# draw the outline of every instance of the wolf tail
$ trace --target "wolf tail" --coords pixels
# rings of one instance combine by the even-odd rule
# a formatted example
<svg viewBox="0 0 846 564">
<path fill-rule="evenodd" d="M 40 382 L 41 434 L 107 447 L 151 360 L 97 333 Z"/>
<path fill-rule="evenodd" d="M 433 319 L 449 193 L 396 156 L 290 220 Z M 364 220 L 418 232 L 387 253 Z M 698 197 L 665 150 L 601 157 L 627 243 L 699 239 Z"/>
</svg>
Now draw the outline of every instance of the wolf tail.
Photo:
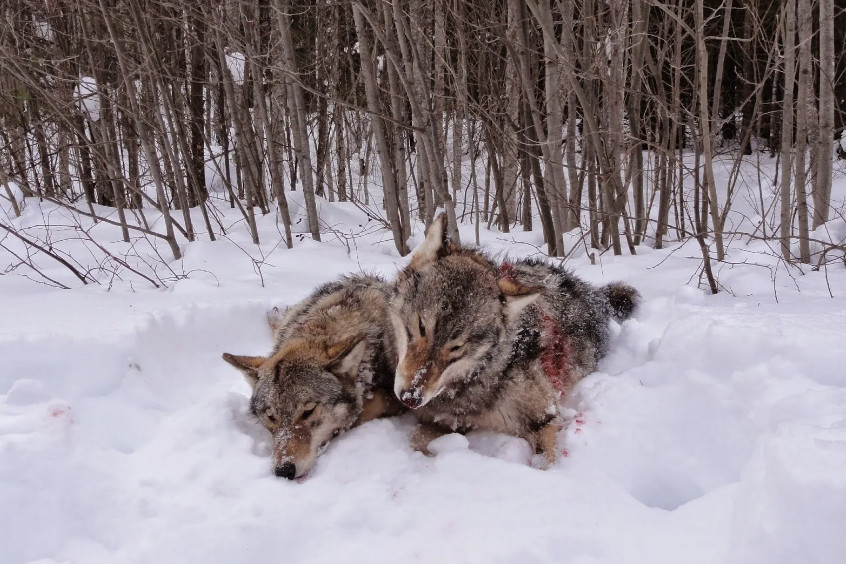
<svg viewBox="0 0 846 564">
<path fill-rule="evenodd" d="M 619 282 L 607 284 L 600 289 L 608 300 L 610 308 L 611 316 L 615 321 L 620 322 L 630 318 L 641 301 L 641 295 L 636 289 L 628 285 Z"/>
</svg>

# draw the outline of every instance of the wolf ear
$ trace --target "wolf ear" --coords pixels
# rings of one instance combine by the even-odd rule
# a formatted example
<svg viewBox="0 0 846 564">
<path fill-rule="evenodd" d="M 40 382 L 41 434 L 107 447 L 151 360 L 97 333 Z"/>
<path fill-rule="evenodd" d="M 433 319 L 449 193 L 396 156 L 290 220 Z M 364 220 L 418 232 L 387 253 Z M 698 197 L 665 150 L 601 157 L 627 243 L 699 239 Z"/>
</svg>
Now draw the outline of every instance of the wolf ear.
<svg viewBox="0 0 846 564">
<path fill-rule="evenodd" d="M 259 367 L 266 361 L 265 357 L 233 355 L 228 353 L 224 353 L 221 358 L 242 372 L 250 386 L 254 388 L 259 380 L 258 371 Z"/>
<path fill-rule="evenodd" d="M 540 290 L 520 284 L 509 278 L 501 278 L 498 282 L 498 286 L 502 292 L 504 299 L 506 317 L 509 323 L 518 319 L 524 309 L 536 301 L 540 295 Z"/>
<path fill-rule="evenodd" d="M 412 258 L 410 265 L 412 269 L 418 268 L 432 262 L 445 255 L 449 252 L 449 247 L 446 239 L 447 221 L 446 213 L 440 213 L 433 221 L 427 230 L 425 239 L 415 252 Z"/>
<path fill-rule="evenodd" d="M 366 339 L 362 338 L 357 338 L 330 349 L 329 355 L 332 359 L 327 366 L 326 369 L 340 378 L 346 378 L 353 379 L 357 376 L 360 364 L 363 359 L 367 344 Z"/>
<path fill-rule="evenodd" d="M 289 308 L 285 308 L 281 310 L 277 307 L 274 307 L 267 315 L 267 320 L 271 330 L 274 334 L 282 327 L 284 319 L 287 313 Z"/>
</svg>

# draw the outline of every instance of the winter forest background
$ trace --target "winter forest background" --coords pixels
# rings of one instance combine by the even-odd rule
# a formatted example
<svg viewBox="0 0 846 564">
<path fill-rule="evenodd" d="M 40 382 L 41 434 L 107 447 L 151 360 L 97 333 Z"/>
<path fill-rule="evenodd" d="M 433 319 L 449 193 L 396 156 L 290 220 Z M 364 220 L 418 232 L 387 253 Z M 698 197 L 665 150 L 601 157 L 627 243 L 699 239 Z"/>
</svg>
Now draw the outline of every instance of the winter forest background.
<svg viewBox="0 0 846 564">
<path fill-rule="evenodd" d="M 846 0 L 3 0 L 0 4 L 0 563 L 298 562 L 554 562 L 750 564 L 841 563 L 846 550 L 846 375 Z M 273 344 L 265 313 L 295 304 L 323 283 L 343 274 L 369 272 L 393 279 L 441 209 L 448 215 L 450 236 L 499 257 L 543 257 L 598 285 L 619 279 L 638 288 L 645 300 L 632 319 L 611 326 L 611 353 L 561 403 L 568 425 L 557 435 L 558 462 L 545 472 L 532 468 L 528 443 L 512 437 L 474 432 L 428 459 L 407 445 L 414 419 L 407 415 L 367 423 L 334 440 L 302 483 L 277 480 L 269 467 L 269 436 L 248 412 L 250 388 L 220 354 L 266 354 Z"/>
<path fill-rule="evenodd" d="M 846 116 L 846 4 L 832 0 L 771 1 L 539 0 L 403 2 L 294 2 L 279 0 L 197 2 L 126 0 L 5 2 L 0 39 L 0 182 L 17 215 L 20 211 L 11 183 L 24 195 L 73 209 L 77 215 L 121 226 L 123 240 L 151 236 L 166 241 L 174 258 L 180 257 L 179 241 L 223 237 L 227 230 L 215 216 L 221 206 L 237 207 L 257 244 L 256 215 L 277 214 L 287 247 L 295 245 L 290 199 L 303 203 L 309 236 L 319 241 L 324 230 L 315 202 L 319 199 L 356 202 L 378 225 L 389 229 L 398 253 L 408 254 L 412 221 L 431 222 L 435 209 L 442 206 L 453 220 L 501 229 L 541 230 L 549 256 L 567 255 L 563 234 L 579 228 L 588 247 L 635 254 L 639 246 L 696 238 L 706 263 L 724 259 L 726 244 L 740 229 L 726 217 L 749 183 L 759 184 L 752 237 L 771 241 L 785 260 L 809 263 L 814 242 L 823 261 L 838 244 L 811 233 L 843 210 L 831 206 L 832 165 Z M 16 233 L 32 252 L 44 252 L 45 238 Z M 717 187 L 716 167 L 730 167 L 725 187 Z M 749 164 L 758 174 L 748 179 Z"/>
</svg>

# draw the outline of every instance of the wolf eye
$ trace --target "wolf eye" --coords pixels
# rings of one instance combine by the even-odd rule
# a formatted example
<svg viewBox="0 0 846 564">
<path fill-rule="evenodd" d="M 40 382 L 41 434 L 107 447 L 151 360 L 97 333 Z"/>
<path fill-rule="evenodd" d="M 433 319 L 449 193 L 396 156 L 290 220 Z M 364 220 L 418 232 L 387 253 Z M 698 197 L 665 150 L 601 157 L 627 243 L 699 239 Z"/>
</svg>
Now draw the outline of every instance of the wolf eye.
<svg viewBox="0 0 846 564">
<path fill-rule="evenodd" d="M 317 404 L 313 404 L 310 408 L 304 410 L 301 415 L 301 420 L 306 421 L 314 412 Z"/>
<path fill-rule="evenodd" d="M 422 321 L 422 318 L 418 315 L 419 330 L 420 334 L 421 337 L 425 337 L 426 333 L 425 328 Z"/>
<path fill-rule="evenodd" d="M 274 424 L 277 423 L 277 420 L 275 416 L 271 414 L 266 414 L 267 419 L 272 423 Z"/>
<path fill-rule="evenodd" d="M 449 359 L 448 360 L 448 365 L 452 364 L 461 359 L 464 355 L 463 349 L 465 344 L 456 344 L 448 348 Z"/>
</svg>

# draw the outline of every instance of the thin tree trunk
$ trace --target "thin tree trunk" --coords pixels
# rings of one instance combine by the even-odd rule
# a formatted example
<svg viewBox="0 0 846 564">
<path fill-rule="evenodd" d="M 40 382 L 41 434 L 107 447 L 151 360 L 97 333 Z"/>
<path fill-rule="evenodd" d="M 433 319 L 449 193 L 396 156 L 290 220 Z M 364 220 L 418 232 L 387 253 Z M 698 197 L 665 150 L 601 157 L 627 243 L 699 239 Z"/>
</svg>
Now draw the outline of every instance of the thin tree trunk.
<svg viewBox="0 0 846 564">
<path fill-rule="evenodd" d="M 793 134 L 795 71 L 796 4 L 795 0 L 786 0 L 784 15 L 783 41 L 784 47 L 784 89 L 782 105 L 781 144 L 781 190 L 780 235 L 782 256 L 786 261 L 791 261 L 790 240 L 792 233 L 792 220 L 791 173 L 793 158 Z"/>
<path fill-rule="evenodd" d="M 711 130 L 715 133 L 720 132 L 722 125 L 720 117 L 721 107 L 722 84 L 724 73 L 724 68 L 732 15 L 733 0 L 725 0 L 723 7 L 723 24 L 717 59 L 713 96 L 711 111 Z M 727 119 L 734 119 L 733 112 Z M 751 78 L 747 76 L 747 80 Z"/>
<path fill-rule="evenodd" d="M 125 57 L 112 25 L 104 0 L 99 0 L 99 5 L 108 29 L 111 40 L 114 45 L 121 72 L 128 94 L 128 98 L 132 107 L 132 111 L 135 116 L 138 135 L 145 153 L 145 158 L 150 168 L 150 172 L 156 188 L 159 205 L 165 227 L 166 239 L 170 246 L 174 259 L 180 259 L 182 255 L 174 235 L 173 224 L 169 209 L 156 153 L 138 104 L 137 93 L 132 75 L 129 70 Z"/>
<path fill-rule="evenodd" d="M 703 0 L 696 0 L 696 22 L 695 26 L 698 62 L 699 82 L 699 117 L 702 140 L 705 175 L 705 179 L 707 186 L 709 209 L 714 230 L 714 239 L 717 251 L 717 260 L 721 262 L 724 260 L 724 251 L 722 231 L 719 221 L 719 216 L 716 184 L 713 166 L 713 155 L 711 124 L 708 107 L 708 55 L 705 44 L 704 33 L 705 22 Z"/>
<path fill-rule="evenodd" d="M 366 33 L 364 17 L 359 6 L 354 4 L 353 13 L 359 45 L 361 67 L 366 91 L 368 107 L 371 113 L 371 123 L 376 141 L 377 155 L 380 161 L 384 190 L 386 211 L 396 247 L 402 257 L 410 252 L 405 239 L 400 219 L 397 192 L 396 179 L 394 175 L 394 165 L 391 161 L 391 152 L 388 146 L 386 128 L 380 113 L 378 86 L 372 62 L 369 39 Z M 404 167 L 404 162 L 398 164 Z"/>
<path fill-rule="evenodd" d="M 285 67 L 290 76 L 288 78 L 288 101 L 290 112 L 294 147 L 299 163 L 299 171 L 304 193 L 307 214 L 311 235 L 316 242 L 321 240 L 318 215 L 316 206 L 315 191 L 306 119 L 307 120 L 305 100 L 303 90 L 299 82 L 296 58 L 290 31 L 289 10 L 289 0 L 276 0 L 279 33 Z"/>
<path fill-rule="evenodd" d="M 819 144 L 817 150 L 817 159 L 816 188 L 813 194 L 814 209 L 813 230 L 829 220 L 832 183 L 832 163 L 835 105 L 835 79 L 834 12 L 834 0 L 819 0 L 819 10 L 820 32 L 819 39 L 820 51 Z"/>
<path fill-rule="evenodd" d="M 808 118 L 808 106 L 813 95 L 813 74 L 811 54 L 811 44 L 813 31 L 812 24 L 813 15 L 810 0 L 798 0 L 798 10 L 799 72 L 799 85 L 796 112 L 796 161 L 795 174 L 796 208 L 799 233 L 799 241 L 800 261 L 804 263 L 810 263 L 809 228 L 809 218 L 807 202 L 806 169 L 806 153 L 808 146 L 808 137 L 810 124 Z"/>
</svg>

